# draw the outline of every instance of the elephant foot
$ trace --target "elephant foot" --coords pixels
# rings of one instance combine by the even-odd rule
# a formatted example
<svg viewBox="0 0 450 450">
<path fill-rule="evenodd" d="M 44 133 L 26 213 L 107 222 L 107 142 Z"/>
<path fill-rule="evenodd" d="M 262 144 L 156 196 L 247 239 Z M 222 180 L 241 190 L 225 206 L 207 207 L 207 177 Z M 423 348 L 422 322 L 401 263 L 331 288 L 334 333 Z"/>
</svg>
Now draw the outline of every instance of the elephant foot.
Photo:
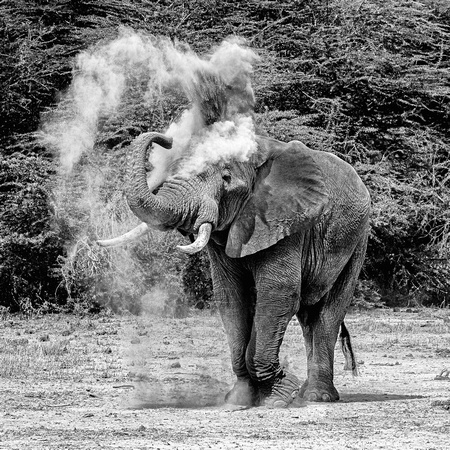
<svg viewBox="0 0 450 450">
<path fill-rule="evenodd" d="M 339 395 L 333 384 L 330 385 L 322 382 L 311 383 L 311 385 L 307 380 L 302 386 L 300 390 L 300 396 L 304 398 L 305 400 L 313 402 L 333 402 L 339 400 Z"/>
<path fill-rule="evenodd" d="M 298 378 L 294 375 L 289 373 L 285 373 L 279 378 L 276 381 L 272 386 L 270 390 L 270 394 L 267 396 L 262 398 L 261 405 L 269 409 L 280 408 L 286 408 L 292 403 L 299 393 L 300 385 Z"/>
<path fill-rule="evenodd" d="M 243 406 L 249 407 L 257 405 L 258 401 L 258 392 L 257 388 L 253 385 L 250 379 L 238 379 L 233 387 L 225 396 L 225 403 L 234 405 Z"/>
</svg>

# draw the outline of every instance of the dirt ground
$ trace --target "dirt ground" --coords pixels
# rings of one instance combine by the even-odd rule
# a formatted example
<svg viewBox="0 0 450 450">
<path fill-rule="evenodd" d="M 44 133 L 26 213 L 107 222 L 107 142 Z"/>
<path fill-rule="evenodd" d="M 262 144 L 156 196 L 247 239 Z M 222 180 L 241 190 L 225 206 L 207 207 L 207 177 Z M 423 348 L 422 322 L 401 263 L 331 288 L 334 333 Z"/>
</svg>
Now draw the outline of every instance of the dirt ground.
<svg viewBox="0 0 450 450">
<path fill-rule="evenodd" d="M 450 310 L 376 310 L 350 313 L 346 321 L 351 334 L 359 365 L 360 375 L 356 378 L 343 369 L 344 359 L 340 349 L 336 348 L 335 384 L 341 395 L 341 401 L 331 404 L 296 402 L 291 408 L 283 410 L 225 408 L 222 402 L 223 395 L 233 383 L 225 335 L 219 318 L 209 313 L 196 313 L 185 319 L 104 315 L 100 317 L 47 316 L 30 320 L 7 315 L 0 320 L 0 449 L 291 449 L 450 449 L 450 380 L 442 370 L 450 367 Z M 301 379 L 305 379 L 305 355 L 300 326 L 292 320 L 282 350 L 282 362 Z"/>
</svg>

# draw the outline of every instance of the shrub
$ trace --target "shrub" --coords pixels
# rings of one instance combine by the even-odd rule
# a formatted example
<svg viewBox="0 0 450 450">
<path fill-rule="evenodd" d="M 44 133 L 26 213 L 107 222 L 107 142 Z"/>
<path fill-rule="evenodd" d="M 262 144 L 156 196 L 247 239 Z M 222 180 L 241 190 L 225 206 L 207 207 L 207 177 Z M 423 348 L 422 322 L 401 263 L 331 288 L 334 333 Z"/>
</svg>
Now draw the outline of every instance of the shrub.
<svg viewBox="0 0 450 450">
<path fill-rule="evenodd" d="M 449 193 L 450 33 L 448 27 L 450 12 L 444 1 L 411 2 L 405 0 L 255 1 L 246 2 L 201 0 L 193 2 L 161 2 L 105 0 L 45 1 L 5 0 L 0 5 L 0 206 L 0 266 L 1 306 L 24 310 L 61 304 L 68 300 L 71 306 L 96 302 L 139 310 L 141 296 L 160 283 L 174 291 L 171 302 L 179 303 L 184 289 L 192 304 L 208 304 L 211 285 L 204 256 L 182 260 L 166 246 L 166 240 L 151 234 L 152 249 L 142 242 L 123 253 L 98 250 L 91 242 L 100 235 L 108 236 L 127 229 L 133 222 L 123 202 L 121 187 L 126 147 L 134 136 L 149 129 L 163 129 L 179 112 L 184 100 L 174 98 L 151 109 L 140 104 L 139 82 L 132 84 L 123 108 L 102 126 L 94 155 L 87 156 L 68 180 L 57 174 L 52 153 L 33 140 L 43 112 L 53 108 L 71 80 L 74 55 L 93 44 L 116 35 L 119 24 L 189 42 L 195 50 L 206 51 L 230 34 L 245 36 L 263 57 L 253 77 L 257 100 L 257 122 L 262 131 L 283 140 L 301 139 L 311 147 L 331 151 L 354 165 L 371 191 L 373 202 L 372 230 L 360 296 L 378 298 L 372 290 L 379 289 L 384 299 L 442 305 L 449 304 Z M 99 201 L 93 211 L 85 200 L 89 192 Z M 66 185 L 67 193 L 58 197 L 56 186 Z"/>
<path fill-rule="evenodd" d="M 206 252 L 203 251 L 193 255 L 190 255 L 188 260 L 183 269 L 182 274 L 183 289 L 189 305 L 200 309 L 209 308 L 212 306 L 213 290 L 208 257 L 207 257 Z"/>
<path fill-rule="evenodd" d="M 0 234 L 0 289 L 2 293 L 0 297 L 0 306 L 8 307 L 13 311 L 21 310 L 27 312 L 36 309 L 51 309 L 51 303 L 65 301 L 65 294 L 59 290 L 61 276 L 57 269 L 57 259 L 62 250 L 61 237 L 52 223 L 48 179 L 54 171 L 50 162 L 36 155 L 25 156 L 17 153 L 7 157 L 0 156 Z"/>
<path fill-rule="evenodd" d="M 450 297 L 448 275 L 450 270 L 448 248 L 449 155 L 450 69 L 450 29 L 445 25 L 449 10 L 437 12 L 418 2 L 394 1 L 347 2 L 336 0 L 324 4 L 320 2 L 280 8 L 273 2 L 264 2 L 264 15 L 274 15 L 282 21 L 283 37 L 275 27 L 266 27 L 258 35 L 267 49 L 274 53 L 269 65 L 264 65 L 258 88 L 260 123 L 274 135 L 283 139 L 300 139 L 312 147 L 331 151 L 354 165 L 371 192 L 373 204 L 372 230 L 364 276 L 376 281 L 385 298 L 398 297 L 422 303 L 448 304 Z"/>
</svg>

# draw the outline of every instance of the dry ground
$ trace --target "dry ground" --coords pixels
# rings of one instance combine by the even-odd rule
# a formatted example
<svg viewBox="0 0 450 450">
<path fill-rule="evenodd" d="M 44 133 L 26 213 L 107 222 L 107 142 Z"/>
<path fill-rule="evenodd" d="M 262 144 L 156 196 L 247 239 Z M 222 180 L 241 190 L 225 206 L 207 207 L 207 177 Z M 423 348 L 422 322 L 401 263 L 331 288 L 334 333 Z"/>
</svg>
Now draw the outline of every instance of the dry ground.
<svg viewBox="0 0 450 450">
<path fill-rule="evenodd" d="M 342 449 L 450 449 L 450 378 L 435 379 L 445 367 L 450 369 L 450 310 L 423 310 L 403 311 L 382 310 L 349 313 L 347 321 L 360 365 L 360 376 L 356 378 L 343 370 L 343 356 L 337 347 L 335 382 L 343 400 L 333 404 L 297 403 L 286 411 L 255 408 L 234 411 L 221 406 L 223 395 L 233 383 L 224 333 L 219 318 L 208 313 L 197 314 L 185 319 L 125 316 L 77 317 L 61 315 L 29 319 L 7 316 L 0 320 L 0 449 L 86 449 L 109 448 L 122 449 Z M 302 380 L 305 376 L 305 356 L 300 326 L 293 320 L 289 328 L 282 351 L 282 361 Z"/>
</svg>

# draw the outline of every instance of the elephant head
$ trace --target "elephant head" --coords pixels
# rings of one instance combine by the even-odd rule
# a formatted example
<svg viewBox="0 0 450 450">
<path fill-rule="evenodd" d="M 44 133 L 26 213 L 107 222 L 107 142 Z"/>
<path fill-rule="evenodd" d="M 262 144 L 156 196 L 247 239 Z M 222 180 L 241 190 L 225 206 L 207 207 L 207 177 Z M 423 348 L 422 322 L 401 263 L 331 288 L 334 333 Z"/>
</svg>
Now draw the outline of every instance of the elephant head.
<svg viewBox="0 0 450 450">
<path fill-rule="evenodd" d="M 191 176 L 180 176 L 176 171 L 159 186 L 148 186 L 146 164 L 149 148 L 156 144 L 168 149 L 172 147 L 172 139 L 160 133 L 145 133 L 138 137 L 132 144 L 128 178 L 127 198 L 130 208 L 143 223 L 119 238 L 97 241 L 101 246 L 116 246 L 135 239 L 148 231 L 149 227 L 163 230 L 177 229 L 184 234 L 199 234 L 193 243 L 178 248 L 187 253 L 199 252 L 211 239 L 224 247 L 227 255 L 234 258 L 247 256 L 269 247 L 285 237 L 315 225 L 326 210 L 329 198 L 321 169 L 316 162 L 312 151 L 297 141 L 284 143 L 265 137 L 257 137 L 257 149 L 246 162 L 233 161 L 210 164 L 202 173 Z"/>
</svg>

